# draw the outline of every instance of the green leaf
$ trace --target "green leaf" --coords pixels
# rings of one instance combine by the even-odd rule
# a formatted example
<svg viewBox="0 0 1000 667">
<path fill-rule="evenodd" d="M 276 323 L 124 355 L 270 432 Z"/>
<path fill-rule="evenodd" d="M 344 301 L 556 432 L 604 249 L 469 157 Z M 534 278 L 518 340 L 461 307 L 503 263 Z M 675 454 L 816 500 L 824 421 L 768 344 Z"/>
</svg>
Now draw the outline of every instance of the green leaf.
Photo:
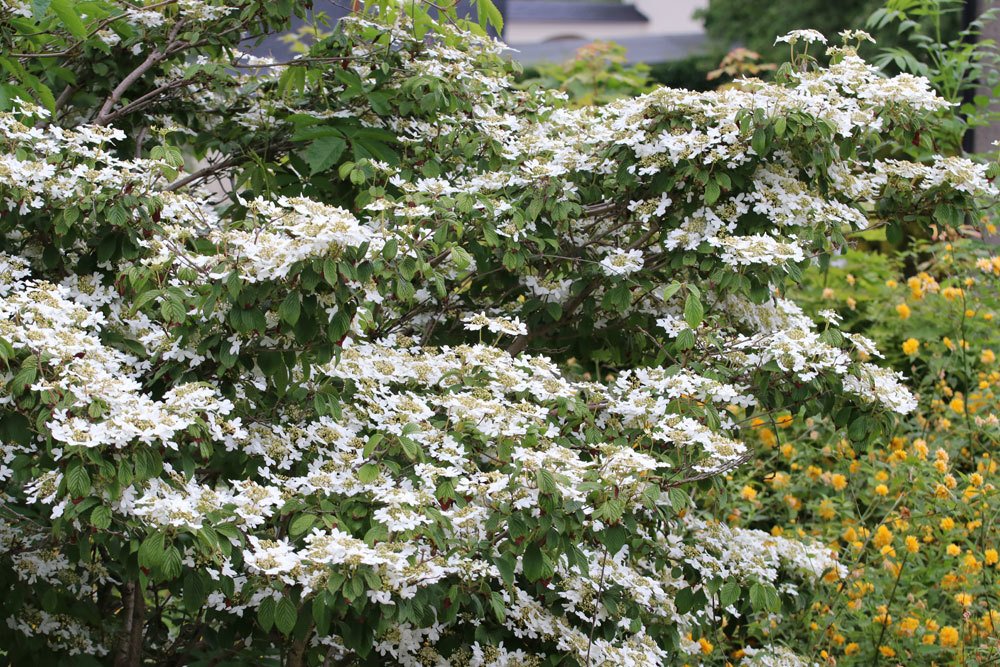
<svg viewBox="0 0 1000 667">
<path fill-rule="evenodd" d="M 363 483 L 367 484 L 376 480 L 379 475 L 379 468 L 377 465 L 370 463 L 365 463 L 358 471 L 358 479 Z"/>
<path fill-rule="evenodd" d="M 496 617 L 501 624 L 505 622 L 506 616 L 506 606 L 502 597 L 497 591 L 491 591 L 490 596 L 490 606 Z"/>
<path fill-rule="evenodd" d="M 266 632 L 270 631 L 274 624 L 275 619 L 276 605 L 275 601 L 273 597 L 268 596 L 263 599 L 258 607 L 258 611 L 257 615 L 260 626 Z"/>
<path fill-rule="evenodd" d="M 721 194 L 721 190 L 719 185 L 715 180 L 710 180 L 705 187 L 705 203 L 710 206 L 714 204 L 719 198 Z"/>
<path fill-rule="evenodd" d="M 547 570 L 544 557 L 539 547 L 535 544 L 530 544 L 525 551 L 522 557 L 522 568 L 524 576 L 530 581 L 536 581 L 545 578 Z"/>
<path fill-rule="evenodd" d="M 31 5 L 34 18 L 36 22 L 42 19 L 48 11 L 52 0 L 32 0 Z"/>
<path fill-rule="evenodd" d="M 329 607 L 326 603 L 326 596 L 322 594 L 318 594 L 313 600 L 312 605 L 312 613 L 314 622 L 318 633 L 322 635 L 328 634 L 331 620 L 331 615 Z"/>
<path fill-rule="evenodd" d="M 724 608 L 733 604 L 739 599 L 741 591 L 741 587 L 738 582 L 729 579 L 722 587 L 719 593 L 720 604 Z"/>
<path fill-rule="evenodd" d="M 536 473 L 536 482 L 540 491 L 545 494 L 555 495 L 559 493 L 559 488 L 557 485 L 551 472 L 544 469 L 539 469 Z"/>
<path fill-rule="evenodd" d="M 514 560 L 509 554 L 504 554 L 506 555 L 499 556 L 493 561 L 499 571 L 503 580 L 508 586 L 513 584 L 514 580 L 514 573 L 516 564 Z"/>
<path fill-rule="evenodd" d="M 781 602 L 777 591 L 773 586 L 759 583 L 754 583 L 750 589 L 750 598 L 752 607 L 757 611 L 765 611 L 776 612 L 781 609 Z"/>
<path fill-rule="evenodd" d="M 343 138 L 336 136 L 327 136 L 314 140 L 303 153 L 303 157 L 309 166 L 312 175 L 325 171 L 337 164 L 347 147 L 347 143 Z"/>
<path fill-rule="evenodd" d="M 405 455 L 411 460 L 416 460 L 422 458 L 422 449 L 418 443 L 409 437 L 404 436 L 400 436 L 399 441 Z"/>
<path fill-rule="evenodd" d="M 672 297 L 682 288 L 682 284 L 675 281 L 666 286 L 663 290 L 662 295 L 662 300 L 665 301 L 669 300 Z"/>
<path fill-rule="evenodd" d="M 301 305 L 298 292 L 290 292 L 281 303 L 278 310 L 279 317 L 284 321 L 293 326 L 298 322 L 301 312 Z"/>
<path fill-rule="evenodd" d="M 295 518 L 291 523 L 289 529 L 289 536 L 296 537 L 305 533 L 313 526 L 316 520 L 316 516 L 309 514 L 302 514 Z"/>
<path fill-rule="evenodd" d="M 65 475 L 68 490 L 71 495 L 75 497 L 79 497 L 87 495 L 91 488 L 91 481 L 88 472 L 81 462 L 77 461 L 73 461 L 67 468 Z"/>
<path fill-rule="evenodd" d="M 678 591 L 674 599 L 674 603 L 677 613 L 682 614 L 686 614 L 694 608 L 697 601 L 696 598 L 695 592 L 692 588 L 688 587 Z"/>
<path fill-rule="evenodd" d="M 603 544 L 607 547 L 608 554 L 612 556 L 616 555 L 626 543 L 627 539 L 627 534 L 625 528 L 620 523 L 605 529 L 602 540 Z"/>
<path fill-rule="evenodd" d="M 90 517 L 90 521 L 93 526 L 99 530 L 104 530 L 110 527 L 112 519 L 112 513 L 110 508 L 102 505 L 95 508 L 92 512 Z"/>
<path fill-rule="evenodd" d="M 684 318 L 689 327 L 693 329 L 697 328 L 699 324 L 703 321 L 704 315 L 704 308 L 699 298 L 690 292 L 685 302 L 684 311 Z"/>
<path fill-rule="evenodd" d="M 758 157 L 764 157 L 767 146 L 767 131 L 763 128 L 758 128 L 754 133 L 751 143 L 752 148 Z"/>
<path fill-rule="evenodd" d="M 668 490 L 667 494 L 670 505 L 675 511 L 679 511 L 683 509 L 688 505 L 689 499 L 689 495 L 679 487 L 673 487 Z"/>
<path fill-rule="evenodd" d="M 295 626 L 297 619 L 297 609 L 294 603 L 287 597 L 283 597 L 277 604 L 274 614 L 274 622 L 277 629 L 283 634 L 287 636 Z"/>
<path fill-rule="evenodd" d="M 196 571 L 189 571 L 185 576 L 183 583 L 183 597 L 185 609 L 192 613 L 198 611 L 203 605 L 207 596 L 207 592 L 203 580 Z"/>
<path fill-rule="evenodd" d="M 392 261 L 395 257 L 398 251 L 398 241 L 394 238 L 390 238 L 385 244 L 382 251 L 383 258 L 387 261 Z"/>
<path fill-rule="evenodd" d="M 363 452 L 364 458 L 370 458 L 384 438 L 384 435 L 380 433 L 374 433 L 368 440 L 364 448 Z"/>
<path fill-rule="evenodd" d="M 172 580 L 179 576 L 183 570 L 182 557 L 180 550 L 175 546 L 171 546 L 163 553 L 159 568 L 165 580 Z"/>
<path fill-rule="evenodd" d="M 154 532 L 145 538 L 141 544 L 138 551 L 138 561 L 140 566 L 148 568 L 153 568 L 158 566 L 162 559 L 164 547 L 164 534 L 160 532 Z"/>
<path fill-rule="evenodd" d="M 476 0 L 477 17 L 478 21 L 483 27 L 492 26 L 499 35 L 503 30 L 503 16 L 491 0 Z"/>
<path fill-rule="evenodd" d="M 76 37 L 83 39 L 88 36 L 88 32 L 76 11 L 74 0 L 51 0 L 50 8 L 54 14 L 58 17 L 63 25 L 72 34 Z"/>
<path fill-rule="evenodd" d="M 183 303 L 178 298 L 170 297 L 163 300 L 160 304 L 160 308 L 161 314 L 167 322 L 182 322 L 187 313 Z"/>
</svg>

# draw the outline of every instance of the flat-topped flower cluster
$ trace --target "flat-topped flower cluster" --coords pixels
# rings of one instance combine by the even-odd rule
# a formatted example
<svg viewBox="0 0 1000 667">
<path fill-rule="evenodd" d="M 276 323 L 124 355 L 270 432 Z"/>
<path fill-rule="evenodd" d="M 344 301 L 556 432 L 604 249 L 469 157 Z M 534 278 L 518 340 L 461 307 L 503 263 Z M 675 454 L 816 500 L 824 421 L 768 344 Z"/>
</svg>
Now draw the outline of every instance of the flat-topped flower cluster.
<svg viewBox="0 0 1000 667">
<path fill-rule="evenodd" d="M 866 361 L 876 350 L 827 322 L 819 326 L 780 293 L 809 260 L 837 251 L 849 233 L 897 216 L 966 206 L 995 192 L 981 168 L 959 159 L 876 160 L 883 133 L 914 131 L 948 109 L 922 79 L 886 78 L 845 48 L 828 68 L 798 73 L 776 84 L 747 81 L 711 94 L 664 89 L 598 108 L 568 109 L 555 94 L 517 90 L 497 43 L 442 22 L 424 36 L 430 17 L 387 4 L 380 17 L 354 17 L 292 65 L 236 58 L 253 73 L 232 74 L 233 62 L 206 48 L 190 70 L 165 56 L 149 71 L 147 96 L 164 90 L 156 117 L 162 144 L 143 150 L 148 129 L 118 94 L 100 115 L 117 123 L 88 124 L 82 107 L 56 115 L 27 101 L 0 115 L 0 364 L 0 413 L 9 425 L 0 437 L 2 563 L 19 594 L 4 606 L 15 655 L 120 653 L 137 641 L 150 659 L 198 647 L 194 632 L 239 637 L 229 649 L 248 661 L 276 655 L 408 664 L 533 665 L 559 655 L 583 665 L 666 665 L 700 651 L 702 629 L 781 609 L 781 599 L 843 572 L 826 548 L 747 529 L 729 529 L 691 507 L 687 483 L 727 471 L 755 456 L 742 436 L 752 417 L 792 405 L 876 429 L 915 405 L 900 376 Z M 132 8 L 107 23 L 131 50 L 137 30 L 154 40 L 180 40 L 172 26 L 233 19 L 222 4 L 183 2 L 175 12 Z M 182 150 L 200 151 L 204 137 L 225 157 L 206 171 L 180 174 Z M 778 647 L 747 652 L 749 664 L 788 664 L 795 658 Z M 234 149 L 249 130 L 264 148 L 254 160 Z M 208 172 L 224 181 L 225 204 L 205 186 Z"/>
</svg>

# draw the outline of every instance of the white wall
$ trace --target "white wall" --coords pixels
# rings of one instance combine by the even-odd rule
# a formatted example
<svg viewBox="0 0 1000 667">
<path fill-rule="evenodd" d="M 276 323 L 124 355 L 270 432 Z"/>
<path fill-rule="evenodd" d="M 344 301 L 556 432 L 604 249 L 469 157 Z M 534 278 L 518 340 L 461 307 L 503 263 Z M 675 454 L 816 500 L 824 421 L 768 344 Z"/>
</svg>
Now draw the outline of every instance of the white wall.
<svg viewBox="0 0 1000 667">
<path fill-rule="evenodd" d="M 560 38 L 613 39 L 625 37 L 700 33 L 704 30 L 700 22 L 692 18 L 694 11 L 707 5 L 707 0 L 633 0 L 632 4 L 650 20 L 646 23 L 588 22 L 574 22 L 571 16 L 560 22 L 529 22 L 509 21 L 505 27 L 505 41 L 516 44 L 538 43 Z"/>
</svg>

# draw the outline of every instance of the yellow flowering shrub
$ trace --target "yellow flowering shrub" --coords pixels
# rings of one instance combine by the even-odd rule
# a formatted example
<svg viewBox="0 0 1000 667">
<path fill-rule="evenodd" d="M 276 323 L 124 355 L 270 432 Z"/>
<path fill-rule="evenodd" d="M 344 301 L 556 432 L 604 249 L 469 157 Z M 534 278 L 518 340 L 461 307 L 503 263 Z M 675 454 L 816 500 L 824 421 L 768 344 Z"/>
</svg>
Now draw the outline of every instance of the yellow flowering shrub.
<svg viewBox="0 0 1000 667">
<path fill-rule="evenodd" d="M 833 309 L 846 330 L 873 340 L 918 396 L 919 409 L 883 433 L 870 433 L 852 423 L 835 430 L 788 405 L 781 418 L 757 415 L 753 423 L 759 459 L 733 472 L 727 483 L 711 492 L 732 525 L 818 539 L 835 550 L 847 576 L 827 575 L 825 588 L 800 597 L 797 608 L 782 610 L 797 621 L 772 628 L 761 620 L 757 637 L 731 637 L 725 656 L 763 640 L 782 642 L 819 665 L 915 664 L 987 664 L 1000 659 L 1000 558 L 997 523 L 1000 519 L 1000 375 L 995 350 L 1000 350 L 1000 330 L 993 321 L 1000 308 L 1000 249 L 958 236 L 918 245 L 896 257 L 850 251 L 824 273 L 818 268 L 807 274 L 796 295 L 815 312 Z"/>
</svg>

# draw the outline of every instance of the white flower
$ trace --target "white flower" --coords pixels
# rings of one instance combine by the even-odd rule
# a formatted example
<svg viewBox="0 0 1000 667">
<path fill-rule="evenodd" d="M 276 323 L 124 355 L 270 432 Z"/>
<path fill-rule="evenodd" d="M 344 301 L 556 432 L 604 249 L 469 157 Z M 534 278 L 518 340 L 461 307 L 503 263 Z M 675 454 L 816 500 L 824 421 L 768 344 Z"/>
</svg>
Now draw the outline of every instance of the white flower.
<svg viewBox="0 0 1000 667">
<path fill-rule="evenodd" d="M 624 276 L 635 272 L 641 270 L 644 264 L 642 253 L 640 250 L 632 250 L 612 249 L 602 260 L 600 264 L 605 274 L 612 276 Z"/>
<path fill-rule="evenodd" d="M 790 44 L 794 44 L 799 41 L 810 43 L 818 42 L 826 44 L 827 40 L 823 34 L 813 29 L 798 29 L 776 38 L 774 44 L 781 42 L 785 42 Z"/>
</svg>

